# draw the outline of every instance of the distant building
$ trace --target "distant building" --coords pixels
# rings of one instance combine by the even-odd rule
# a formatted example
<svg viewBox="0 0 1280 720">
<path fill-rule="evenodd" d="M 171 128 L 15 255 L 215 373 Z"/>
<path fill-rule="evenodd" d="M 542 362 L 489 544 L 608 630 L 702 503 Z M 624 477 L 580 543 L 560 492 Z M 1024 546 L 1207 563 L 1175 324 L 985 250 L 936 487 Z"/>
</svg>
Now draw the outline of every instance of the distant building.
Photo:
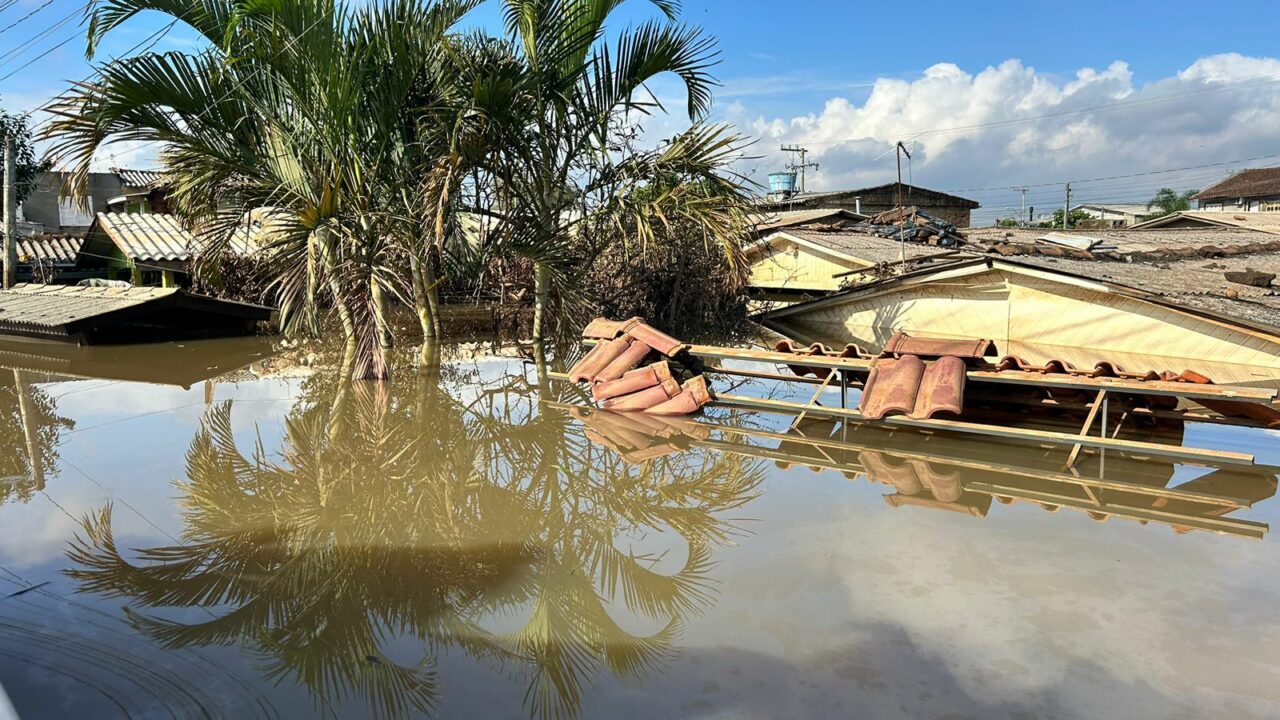
<svg viewBox="0 0 1280 720">
<path fill-rule="evenodd" d="M 823 208 L 839 208 L 870 216 L 897 208 L 899 204 L 897 182 L 859 189 L 824 192 L 772 193 L 758 204 L 760 211 L 790 211 Z M 971 211 L 980 207 L 980 202 L 934 190 L 903 184 L 901 195 L 902 204 L 907 207 L 914 206 L 941 220 L 959 227 L 969 227 L 971 220 Z"/>
<path fill-rule="evenodd" d="M 29 227 L 25 234 L 62 233 L 82 235 L 88 231 L 98 213 L 111 211 L 122 212 L 168 212 L 167 182 L 162 172 L 116 169 L 111 172 L 89 174 L 86 193 L 78 197 L 60 198 L 68 173 L 59 171 L 43 173 L 37 181 L 36 188 L 20 205 L 19 216 Z"/>
<path fill-rule="evenodd" d="M 1261 212 L 1280 212 L 1280 168 L 1257 168 L 1243 170 L 1233 174 L 1222 181 L 1203 190 L 1192 198 L 1198 202 L 1198 209 L 1208 211 Z"/>
<path fill-rule="evenodd" d="M 1143 221 L 1157 212 L 1150 209 L 1144 204 L 1082 204 L 1073 207 L 1072 212 L 1084 212 L 1094 221 L 1091 225 L 1110 227 L 1127 227 Z"/>
</svg>

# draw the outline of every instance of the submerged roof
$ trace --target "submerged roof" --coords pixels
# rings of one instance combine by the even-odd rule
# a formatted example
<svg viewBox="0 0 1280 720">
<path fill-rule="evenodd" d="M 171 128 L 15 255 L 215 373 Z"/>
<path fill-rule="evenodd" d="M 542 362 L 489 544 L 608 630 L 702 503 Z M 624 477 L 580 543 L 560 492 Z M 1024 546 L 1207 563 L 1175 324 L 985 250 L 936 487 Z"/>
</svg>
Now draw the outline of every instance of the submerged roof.
<svg viewBox="0 0 1280 720">
<path fill-rule="evenodd" d="M 1015 259 L 967 254 L 955 259 L 936 262 L 910 272 L 843 290 L 819 299 L 792 305 L 765 313 L 766 319 L 802 312 L 862 295 L 890 290 L 897 284 L 925 279 L 932 275 L 985 267 L 1035 273 L 1051 273 L 1065 282 L 1101 283 L 1110 291 L 1197 315 L 1210 317 L 1273 335 L 1280 335 L 1280 298 L 1269 289 L 1251 287 L 1228 282 L 1222 274 L 1229 270 L 1251 268 L 1280 274 L 1280 258 L 1230 257 L 1208 261 L 1202 258 L 1176 262 L 1132 263 L 1031 256 L 1021 256 Z"/>
<path fill-rule="evenodd" d="M 1280 195 L 1280 167 L 1247 169 L 1237 172 L 1196 194 L 1192 199 L 1201 200 L 1224 198 L 1238 198 Z"/>
<path fill-rule="evenodd" d="M 814 208 L 795 210 L 774 210 L 757 213 L 750 215 L 749 219 L 757 232 L 762 232 L 789 227 L 821 222 L 836 222 L 842 220 L 865 220 L 868 216 L 843 208 Z"/>
<path fill-rule="evenodd" d="M 200 336 L 219 325 L 214 318 L 229 318 L 234 326 L 241 320 L 255 322 L 270 319 L 271 308 L 192 294 L 176 288 L 118 287 L 96 287 L 21 283 L 8 290 L 0 290 L 0 334 L 69 340 L 89 343 L 144 316 L 167 313 L 163 318 L 147 317 L 148 329 L 162 337 L 181 337 Z"/>
<path fill-rule="evenodd" d="M 763 241 L 768 244 L 777 239 L 789 239 L 805 245 L 814 246 L 850 260 L 866 262 L 873 265 L 900 261 L 904 251 L 907 260 L 953 254 L 954 250 L 912 242 L 902 243 L 896 240 L 858 232 L 841 230 L 832 232 L 799 228 L 787 228 L 771 235 Z"/>
<path fill-rule="evenodd" d="M 1280 212 L 1215 211 L 1195 210 L 1188 210 L 1174 213 L 1133 225 L 1131 229 L 1159 228 L 1168 226 L 1191 227 L 1206 227 L 1237 228 L 1272 234 L 1280 234 Z"/>
</svg>

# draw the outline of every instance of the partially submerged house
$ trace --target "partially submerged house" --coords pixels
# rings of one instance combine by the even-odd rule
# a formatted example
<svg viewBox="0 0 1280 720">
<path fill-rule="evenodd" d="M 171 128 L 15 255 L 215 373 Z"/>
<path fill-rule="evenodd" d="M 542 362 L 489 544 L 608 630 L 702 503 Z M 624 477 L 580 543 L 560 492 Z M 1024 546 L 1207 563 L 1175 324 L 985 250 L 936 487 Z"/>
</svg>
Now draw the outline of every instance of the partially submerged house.
<svg viewBox="0 0 1280 720">
<path fill-rule="evenodd" d="M 0 290 L 0 335 L 7 335 L 88 345 L 247 335 L 255 334 L 259 323 L 269 320 L 273 311 L 268 307 L 192 294 L 176 288 L 101 287 L 31 284 L 19 284 L 8 290 Z"/>
<path fill-rule="evenodd" d="M 772 194 L 757 205 L 762 212 L 810 210 L 821 208 L 836 208 L 850 210 L 860 215 L 871 216 L 903 206 L 914 206 L 938 219 L 959 227 L 968 227 L 971 222 L 971 211 L 980 207 L 980 202 L 936 190 L 903 184 L 899 195 L 899 186 L 896 182 L 850 190 Z"/>
<path fill-rule="evenodd" d="M 906 265 L 911 267 L 953 254 L 951 249 L 913 243 L 902 243 L 890 239 L 857 232 L 819 229 L 806 226 L 778 230 L 747 247 L 746 256 L 751 268 L 749 285 L 758 298 L 778 301 L 803 299 L 832 292 L 846 286 L 862 283 L 902 269 L 904 253 Z"/>
<path fill-rule="evenodd" d="M 820 225 L 836 228 L 866 220 L 870 217 L 845 208 L 812 208 L 799 210 L 769 210 L 752 214 L 749 218 L 752 225 L 753 236 L 759 237 L 778 230 L 794 227 Z"/>
<path fill-rule="evenodd" d="M 1280 168 L 1273 167 L 1241 170 L 1232 174 L 1223 180 L 1199 192 L 1193 197 L 1200 210 L 1209 211 L 1240 212 L 1280 212 Z"/>
<path fill-rule="evenodd" d="M 1112 203 L 1093 203 L 1077 205 L 1071 208 L 1072 212 L 1081 212 L 1088 216 L 1090 225 L 1098 227 L 1128 227 L 1143 221 L 1158 211 L 1150 209 L 1144 204 Z"/>
<path fill-rule="evenodd" d="M 1218 382 L 1274 384 L 1280 377 L 1280 300 L 1266 288 L 1228 287 L 1221 266 L 1259 264 L 1255 257 L 1224 257 L 1209 269 L 1201 256 L 1155 265 L 1032 255 L 1016 258 L 970 255 L 832 294 L 826 297 L 769 311 L 760 317 L 766 326 L 796 340 L 836 345 L 851 342 L 878 349 L 898 330 L 918 336 L 994 340 L 1001 354 L 1014 354 L 1036 364 L 1056 358 L 1086 369 L 1105 359 L 1132 371 L 1197 369 Z"/>
<path fill-rule="evenodd" d="M 1280 234 L 1280 211 L 1225 211 L 1189 210 L 1174 213 L 1149 220 L 1133 225 L 1131 229 L 1138 230 L 1164 229 L 1168 230 L 1183 229 L 1237 229 L 1272 234 Z"/>
<path fill-rule="evenodd" d="M 100 213 L 87 233 L 76 264 L 77 269 L 96 269 L 108 279 L 127 281 L 136 286 L 174 287 L 186 283 L 193 262 L 200 249 L 199 240 L 176 215 L 148 213 Z M 232 237 L 229 250 L 234 253 L 249 254 L 267 230 L 262 222 L 255 220 Z"/>
</svg>

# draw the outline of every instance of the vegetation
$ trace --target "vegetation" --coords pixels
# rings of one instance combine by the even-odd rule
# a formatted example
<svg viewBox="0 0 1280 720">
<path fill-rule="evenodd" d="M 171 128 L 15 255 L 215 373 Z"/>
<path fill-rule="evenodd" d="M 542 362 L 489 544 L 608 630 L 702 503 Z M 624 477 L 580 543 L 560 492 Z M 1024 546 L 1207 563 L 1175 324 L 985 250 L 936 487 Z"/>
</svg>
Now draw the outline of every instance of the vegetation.
<svg viewBox="0 0 1280 720">
<path fill-rule="evenodd" d="M 1165 187 L 1160 189 L 1147 205 L 1147 209 L 1153 211 L 1151 218 L 1160 217 L 1182 211 L 1191 209 L 1192 198 L 1198 193 L 1199 189 L 1193 189 L 1180 193 L 1173 189 Z"/>
<path fill-rule="evenodd" d="M 1063 228 L 1063 210 L 1059 209 L 1055 211 L 1051 220 L 1040 222 L 1035 226 L 1041 228 Z M 1092 216 L 1083 210 L 1071 210 L 1069 217 L 1069 227 L 1074 227 L 1081 222 L 1089 220 Z"/>
<path fill-rule="evenodd" d="M 617 31 L 607 43 L 604 26 L 619 0 L 505 0 L 502 38 L 450 30 L 478 0 L 381 0 L 367 5 L 323 0 L 267 0 L 246 5 L 232 0 L 107 0 L 94 6 L 89 27 L 90 54 L 105 35 L 141 11 L 159 11 L 188 24 L 203 37 L 205 48 L 196 52 L 147 53 L 106 62 L 95 82 L 78 84 L 59 97 L 47 130 L 53 161 L 74 168 L 73 181 L 83 184 L 94 152 L 116 141 L 161 143 L 161 159 L 173 182 L 173 201 L 206 243 L 199 270 L 226 256 L 247 213 L 269 211 L 271 230 L 262 265 L 287 333 L 319 335 L 327 315 L 336 316 L 345 340 L 347 370 L 355 378 L 387 378 L 388 349 L 397 338 L 387 312 L 394 299 L 415 306 L 425 348 L 440 336 L 440 284 L 485 275 L 497 262 L 532 273 L 535 341 L 548 333 L 553 301 L 565 317 L 581 318 L 593 289 L 583 283 L 593 262 L 610 253 L 627 269 L 633 256 L 674 238 L 718 249 L 727 270 L 735 267 L 746 221 L 747 195 L 742 179 L 727 171 L 742 143 L 726 129 L 701 122 L 711 103 L 713 42 L 699 31 L 677 23 L 675 2 L 653 0 L 662 18 Z M 690 129 L 654 147 L 639 147 L 635 127 L 645 115 L 661 109 L 644 84 L 667 72 L 684 81 Z"/>
<path fill-rule="evenodd" d="M 25 115 L 9 113 L 0 107 L 0 142 L 6 137 L 15 137 L 16 158 L 16 182 L 17 200 L 20 204 L 34 189 L 38 175 L 48 169 L 48 163 L 38 160 L 34 151 L 32 134 Z M 4 148 L 0 144 L 0 158 Z"/>
</svg>

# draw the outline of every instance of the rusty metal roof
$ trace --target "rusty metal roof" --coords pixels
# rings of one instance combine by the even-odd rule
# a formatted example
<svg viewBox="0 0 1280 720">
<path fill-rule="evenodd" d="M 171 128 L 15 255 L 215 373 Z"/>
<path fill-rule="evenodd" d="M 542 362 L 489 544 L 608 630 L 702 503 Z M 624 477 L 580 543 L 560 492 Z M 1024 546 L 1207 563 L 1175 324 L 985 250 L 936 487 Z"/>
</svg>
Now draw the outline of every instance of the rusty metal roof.
<svg viewBox="0 0 1280 720">
<path fill-rule="evenodd" d="M 153 189 L 168 184 L 168 177 L 164 172 L 152 170 L 141 170 L 122 168 L 113 168 L 112 172 L 119 178 L 123 185 L 127 187 Z"/>
<path fill-rule="evenodd" d="M 84 241 L 83 237 L 67 235 L 40 235 L 28 237 L 19 237 L 17 251 L 19 262 L 31 262 L 35 260 L 49 261 L 55 264 L 74 264 Z"/>
</svg>

